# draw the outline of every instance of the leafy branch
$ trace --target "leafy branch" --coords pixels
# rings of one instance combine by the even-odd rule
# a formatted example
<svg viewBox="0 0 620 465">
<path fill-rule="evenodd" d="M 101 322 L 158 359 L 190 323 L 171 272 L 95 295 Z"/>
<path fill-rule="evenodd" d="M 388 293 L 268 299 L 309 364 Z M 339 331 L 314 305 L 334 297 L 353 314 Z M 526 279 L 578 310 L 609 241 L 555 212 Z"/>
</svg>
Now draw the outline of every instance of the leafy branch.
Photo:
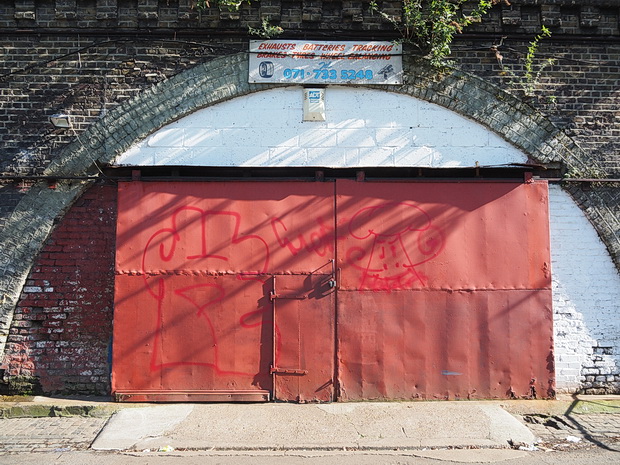
<svg viewBox="0 0 620 465">
<path fill-rule="evenodd" d="M 264 17 L 260 28 L 254 28 L 248 25 L 248 31 L 250 35 L 257 36 L 266 39 L 270 39 L 276 37 L 280 35 L 284 32 L 283 28 L 279 26 L 270 24 L 269 19 Z"/>
<path fill-rule="evenodd" d="M 441 67 L 448 63 L 447 58 L 451 53 L 451 44 L 455 34 L 461 33 L 464 28 L 475 22 L 480 22 L 483 15 L 487 13 L 491 6 L 505 0 L 478 0 L 473 10 L 466 15 L 463 11 L 463 4 L 469 0 L 402 0 L 402 13 L 400 17 L 390 15 L 381 10 L 376 0 L 372 0 L 370 4 L 370 11 L 378 13 L 391 24 L 400 33 L 402 42 L 412 45 L 422 55 L 428 57 L 433 65 Z"/>
<path fill-rule="evenodd" d="M 250 35 L 257 36 L 266 39 L 270 39 L 278 36 L 284 32 L 283 28 L 275 25 L 271 25 L 268 18 L 263 18 L 260 28 L 254 28 L 248 25 L 248 31 Z M 230 12 L 238 12 L 244 2 L 250 3 L 251 0 L 213 0 L 214 4 L 219 8 L 228 10 Z M 196 10 L 203 11 L 212 6 L 209 0 L 196 0 Z"/>
<path fill-rule="evenodd" d="M 547 58 L 537 65 L 538 60 L 537 55 L 540 41 L 551 36 L 551 31 L 543 25 L 540 33 L 536 35 L 530 43 L 524 60 L 523 69 L 523 75 L 519 75 L 509 68 L 503 63 L 503 57 L 499 51 L 498 46 L 492 47 L 497 59 L 503 74 L 509 76 L 511 84 L 522 91 L 525 95 L 529 97 L 533 96 L 543 71 L 557 61 L 555 58 Z"/>
<path fill-rule="evenodd" d="M 214 0 L 214 4 L 218 7 L 222 9 L 226 9 L 232 12 L 238 11 L 243 3 L 250 0 Z M 203 11 L 211 7 L 210 0 L 196 0 L 196 7 L 199 11 Z"/>
</svg>

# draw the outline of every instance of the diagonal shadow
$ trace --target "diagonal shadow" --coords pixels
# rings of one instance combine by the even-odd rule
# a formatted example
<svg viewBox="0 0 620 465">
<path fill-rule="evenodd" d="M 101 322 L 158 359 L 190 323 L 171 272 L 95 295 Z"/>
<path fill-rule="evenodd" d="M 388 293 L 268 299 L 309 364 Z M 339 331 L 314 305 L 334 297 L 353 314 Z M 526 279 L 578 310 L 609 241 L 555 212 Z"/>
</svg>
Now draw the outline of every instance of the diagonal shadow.
<svg viewBox="0 0 620 465">
<path fill-rule="evenodd" d="M 577 415 L 574 411 L 579 402 L 585 402 L 582 400 L 578 399 L 576 394 L 573 394 L 573 401 L 565 413 L 565 416 L 567 420 L 574 428 L 580 432 L 587 441 L 602 449 L 615 452 L 620 452 L 620 448 L 614 448 L 603 442 L 592 434 L 587 427 L 582 424 L 577 417 Z M 613 407 L 616 408 L 620 408 L 620 407 Z"/>
</svg>

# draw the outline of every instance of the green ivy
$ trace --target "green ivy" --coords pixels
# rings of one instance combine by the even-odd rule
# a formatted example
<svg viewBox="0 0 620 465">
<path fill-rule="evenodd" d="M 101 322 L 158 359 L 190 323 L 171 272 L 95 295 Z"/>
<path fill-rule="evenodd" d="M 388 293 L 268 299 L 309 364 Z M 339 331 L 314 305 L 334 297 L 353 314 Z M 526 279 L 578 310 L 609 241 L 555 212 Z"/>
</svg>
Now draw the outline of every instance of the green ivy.
<svg viewBox="0 0 620 465">
<path fill-rule="evenodd" d="M 226 9 L 231 12 L 238 11 L 245 0 L 214 0 L 215 5 L 222 9 Z M 196 0 L 196 7 L 199 11 L 203 11 L 212 6 L 211 5 L 209 0 Z M 249 0 L 246 1 L 249 3 Z"/>
<path fill-rule="evenodd" d="M 551 58 L 547 58 L 541 61 L 537 56 L 540 41 L 551 36 L 551 31 L 543 25 L 540 31 L 528 45 L 528 49 L 523 62 L 523 73 L 520 75 L 508 67 L 503 62 L 503 58 L 499 51 L 498 47 L 494 47 L 495 53 L 503 74 L 509 77 L 511 85 L 518 90 L 522 91 L 525 96 L 532 97 L 539 83 L 542 74 L 545 69 L 555 63 L 557 59 Z M 555 97 L 552 96 L 547 98 L 550 103 L 555 103 Z"/>
<path fill-rule="evenodd" d="M 270 39 L 280 35 L 285 31 L 281 26 L 271 25 L 268 18 L 264 18 L 260 28 L 254 28 L 248 25 L 248 33 L 253 36 L 257 36 L 266 39 Z"/>
<path fill-rule="evenodd" d="M 447 58 L 451 53 L 451 44 L 455 34 L 461 33 L 464 28 L 475 22 L 479 22 L 483 15 L 487 13 L 491 6 L 502 1 L 508 4 L 508 0 L 402 0 L 402 14 L 398 16 L 393 16 L 384 12 L 376 0 L 370 0 L 370 12 L 379 14 L 394 26 L 401 34 L 401 41 L 413 46 L 419 54 L 427 56 L 434 66 L 445 66 L 448 62 Z M 266 38 L 276 37 L 284 31 L 278 26 L 271 26 L 268 21 L 263 21 L 262 28 L 256 29 L 250 27 L 250 34 Z M 252 0 L 213 0 L 214 5 L 233 11 L 238 11 L 243 3 Z M 211 7 L 210 0 L 196 0 L 196 6 L 199 11 Z M 466 14 L 463 7 L 466 3 L 474 7 Z"/>
<path fill-rule="evenodd" d="M 467 15 L 462 11 L 465 3 L 471 4 L 473 2 L 466 0 L 403 0 L 402 15 L 398 17 L 389 15 L 382 10 L 376 1 L 372 0 L 370 4 L 370 11 L 378 13 L 393 25 L 393 27 L 401 34 L 401 41 L 414 47 L 418 53 L 429 58 L 432 64 L 436 66 L 443 66 L 449 62 L 447 58 L 451 53 L 451 44 L 455 34 L 461 33 L 464 28 L 475 22 L 479 22 L 483 15 L 487 13 L 491 6 L 500 2 L 500 0 L 477 0 L 473 9 Z"/>
</svg>

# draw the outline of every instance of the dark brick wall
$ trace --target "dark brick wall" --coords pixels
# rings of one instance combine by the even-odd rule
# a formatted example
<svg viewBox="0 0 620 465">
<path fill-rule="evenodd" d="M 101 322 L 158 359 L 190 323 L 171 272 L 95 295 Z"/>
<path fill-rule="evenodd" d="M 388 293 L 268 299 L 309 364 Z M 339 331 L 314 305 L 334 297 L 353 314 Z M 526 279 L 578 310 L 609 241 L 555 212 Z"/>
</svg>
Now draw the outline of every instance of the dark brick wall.
<svg viewBox="0 0 620 465">
<path fill-rule="evenodd" d="M 6 346 L 4 364 L 6 381 L 10 380 L 9 389 L 18 384 L 20 390 L 39 387 L 44 393 L 109 394 L 109 369 L 108 356 L 112 333 L 116 207 L 116 186 L 97 186 L 90 189 L 73 205 L 46 244 L 28 278 L 15 313 Z"/>
<path fill-rule="evenodd" d="M 247 26 L 258 27 L 263 16 L 286 29 L 284 37 L 328 39 L 336 33 L 339 38 L 389 39 L 397 36 L 386 21 L 368 10 L 369 1 L 353 2 L 342 0 L 264 0 L 244 6 L 237 15 L 213 7 L 199 13 L 191 0 L 132 1 L 120 0 L 93 0 L 86 2 L 67 0 L 0 0 L 0 103 L 0 174 L 28 174 L 40 172 L 63 146 L 112 108 L 157 82 L 214 57 L 247 49 Z M 546 113 L 598 159 L 612 177 L 620 176 L 618 96 L 620 69 L 620 0 L 588 0 L 579 5 L 569 0 L 549 0 L 542 2 L 514 0 L 509 5 L 497 4 L 481 23 L 471 26 L 453 45 L 455 61 L 463 69 L 490 79 L 510 89 L 507 77 L 503 76 L 492 47 L 497 45 L 507 67 L 520 76 L 528 43 L 544 24 L 552 30 L 552 37 L 542 41 L 537 58 L 554 57 L 558 61 L 541 75 L 532 104 Z M 69 113 L 75 125 L 72 130 L 55 130 L 47 120 L 53 113 Z M 385 11 L 397 14 L 399 2 L 380 2 Z"/>
<path fill-rule="evenodd" d="M 0 47 L 11 52 L 0 60 L 0 75 L 5 75 L 0 81 L 0 151 L 0 173 L 37 174 L 49 163 L 55 153 L 110 109 L 153 84 L 212 57 L 241 48 L 223 45 L 211 47 L 176 41 L 117 37 L 119 38 L 85 36 L 54 36 L 22 35 L 0 39 Z M 49 116 L 59 113 L 70 114 L 73 129 L 55 129 L 49 122 Z"/>
<path fill-rule="evenodd" d="M 558 40 L 554 36 L 541 41 L 534 63 L 534 70 L 538 71 L 545 60 L 549 58 L 556 60 L 553 64 L 544 68 L 536 81 L 533 95 L 525 97 L 526 101 L 544 114 L 600 163 L 609 177 L 620 178 L 620 41 L 577 40 L 569 44 L 564 39 Z M 490 80 L 504 89 L 520 95 L 518 82 L 524 75 L 523 60 L 529 44 L 528 40 L 508 38 L 502 40 L 490 40 L 484 41 L 458 40 L 453 48 L 455 59 L 462 69 Z M 497 47 L 503 59 L 505 70 L 500 67 L 493 45 Z M 516 77 L 510 76 L 511 71 Z"/>
<path fill-rule="evenodd" d="M 2 229 L 7 218 L 23 196 L 28 187 L 27 184 L 23 183 L 6 182 L 1 184 L 0 185 L 0 229 Z"/>
</svg>

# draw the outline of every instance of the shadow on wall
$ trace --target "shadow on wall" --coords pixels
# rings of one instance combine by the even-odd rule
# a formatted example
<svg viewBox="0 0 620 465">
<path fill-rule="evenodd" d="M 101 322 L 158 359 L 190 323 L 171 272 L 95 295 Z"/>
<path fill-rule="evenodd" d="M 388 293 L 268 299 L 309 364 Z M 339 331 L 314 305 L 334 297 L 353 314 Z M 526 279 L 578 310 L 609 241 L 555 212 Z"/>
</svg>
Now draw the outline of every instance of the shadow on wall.
<svg viewBox="0 0 620 465">
<path fill-rule="evenodd" d="M 168 388 L 219 389 L 228 385 L 269 389 L 270 378 L 264 360 L 269 362 L 272 336 L 265 328 L 279 328 L 271 318 L 272 305 L 264 298 L 274 276 L 281 281 L 324 267 L 328 260 L 337 257 L 340 308 L 342 366 L 348 373 L 345 400 L 380 398 L 475 398 L 553 395 L 553 360 L 551 354 L 550 280 L 544 266 L 531 267 L 532 263 L 548 262 L 546 205 L 534 212 L 546 190 L 544 183 L 362 183 L 351 180 L 318 183 L 280 182 L 268 185 L 258 182 L 230 183 L 121 183 L 116 307 L 126 319 L 116 321 L 115 371 L 124 382 L 118 390 L 136 388 L 127 375 L 134 370 L 143 390 L 152 390 L 161 382 Z M 400 381 L 388 382 L 387 366 L 394 364 L 403 370 Z M 526 343 L 532 357 L 516 359 L 507 353 Z M 517 209 L 525 209 L 529 216 L 511 214 Z M 437 367 L 427 374 L 424 365 Z M 372 364 L 370 353 L 380 354 Z M 277 341 L 288 340 L 278 333 Z M 442 395 L 439 386 L 449 387 Z"/>
<path fill-rule="evenodd" d="M 571 392 L 580 391 L 593 394 L 620 393 L 620 321 L 617 316 L 618 304 L 620 300 L 620 277 L 605 247 L 585 216 L 569 195 L 558 186 L 550 186 L 550 224 L 554 303 L 555 351 L 558 376 L 558 390 Z"/>
<path fill-rule="evenodd" d="M 63 393 L 104 395 L 110 392 L 108 353 L 112 330 L 116 212 L 116 186 L 96 186 L 87 191 L 69 210 L 57 228 L 53 231 L 34 264 L 17 305 L 7 340 L 2 366 L 5 370 L 2 388 L 9 394 Z"/>
<path fill-rule="evenodd" d="M 362 88 L 355 89 L 330 87 L 327 93 L 326 122 L 302 122 L 302 88 L 293 87 L 269 90 L 230 100 L 196 112 L 162 128 L 117 157 L 115 165 L 254 166 L 293 166 L 348 167 L 383 166 L 457 167 L 495 165 L 527 162 L 525 155 L 483 126 L 442 107 L 409 96 Z"/>
</svg>

